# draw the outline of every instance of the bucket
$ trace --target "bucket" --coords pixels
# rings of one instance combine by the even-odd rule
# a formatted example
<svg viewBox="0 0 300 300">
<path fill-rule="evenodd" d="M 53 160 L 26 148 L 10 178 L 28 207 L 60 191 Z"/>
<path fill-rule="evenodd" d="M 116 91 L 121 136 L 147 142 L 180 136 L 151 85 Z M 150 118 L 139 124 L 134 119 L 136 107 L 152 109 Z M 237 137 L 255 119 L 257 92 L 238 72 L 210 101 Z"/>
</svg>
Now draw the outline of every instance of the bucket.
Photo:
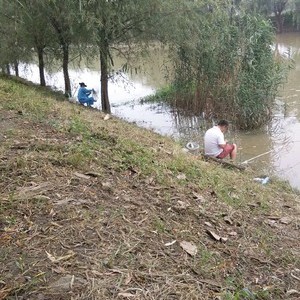
<svg viewBox="0 0 300 300">
<path fill-rule="evenodd" d="M 198 154 L 199 152 L 200 147 L 198 143 L 193 142 L 188 142 L 186 145 L 186 147 L 189 151 L 190 153 L 194 154 Z"/>
</svg>

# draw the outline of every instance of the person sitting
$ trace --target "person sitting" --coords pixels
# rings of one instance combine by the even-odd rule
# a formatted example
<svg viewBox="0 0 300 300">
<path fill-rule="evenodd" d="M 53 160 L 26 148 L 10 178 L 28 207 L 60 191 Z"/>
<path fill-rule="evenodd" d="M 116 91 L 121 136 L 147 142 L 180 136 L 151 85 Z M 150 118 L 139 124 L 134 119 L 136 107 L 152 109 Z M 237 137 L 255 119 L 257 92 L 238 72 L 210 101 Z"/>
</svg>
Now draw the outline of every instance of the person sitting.
<svg viewBox="0 0 300 300">
<path fill-rule="evenodd" d="M 87 87 L 84 82 L 80 82 L 82 83 L 79 83 L 80 87 L 78 91 L 78 100 L 80 104 L 84 105 L 86 102 L 87 106 L 89 106 L 93 105 L 94 101 L 95 102 L 97 101 L 91 96 L 90 96 L 94 91 L 94 89 L 89 89 L 85 88 Z"/>
<path fill-rule="evenodd" d="M 228 154 L 232 160 L 236 159 L 237 152 L 237 148 L 236 144 L 231 144 L 227 143 L 224 139 L 224 133 L 226 133 L 228 129 L 229 125 L 228 121 L 226 120 L 220 120 L 216 126 L 214 126 L 206 131 L 204 138 L 204 145 L 205 155 L 210 156 L 217 158 L 222 159 L 228 156 Z"/>
</svg>

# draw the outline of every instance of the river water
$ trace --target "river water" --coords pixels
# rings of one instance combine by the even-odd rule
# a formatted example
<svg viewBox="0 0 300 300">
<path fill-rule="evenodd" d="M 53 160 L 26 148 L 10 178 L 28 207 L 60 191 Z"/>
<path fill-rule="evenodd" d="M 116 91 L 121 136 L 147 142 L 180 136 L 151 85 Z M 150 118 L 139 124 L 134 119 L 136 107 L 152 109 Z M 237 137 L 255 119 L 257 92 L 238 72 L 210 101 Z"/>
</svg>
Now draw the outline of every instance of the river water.
<svg viewBox="0 0 300 300">
<path fill-rule="evenodd" d="M 232 128 L 226 138 L 238 144 L 238 163 L 247 163 L 255 170 L 257 177 L 261 176 L 278 177 L 289 182 L 291 186 L 300 190 L 300 34 L 294 33 L 289 33 L 277 36 L 276 47 L 281 54 L 290 57 L 294 60 L 295 67 L 290 72 L 286 83 L 279 92 L 275 102 L 274 117 L 270 123 L 260 130 L 240 132 Z M 204 128 L 211 125 L 203 123 L 201 116 L 187 117 L 182 114 L 173 111 L 163 104 L 139 103 L 141 98 L 152 94 L 167 83 L 165 76 L 165 66 L 169 65 L 168 59 L 163 50 L 153 49 L 148 57 L 135 62 L 136 71 L 126 73 L 122 72 L 109 82 L 109 95 L 112 108 L 112 114 L 143 127 L 149 128 L 160 134 L 170 136 L 179 141 L 184 145 L 189 141 L 198 142 L 202 148 L 203 142 Z M 84 81 L 90 88 L 94 88 L 99 95 L 100 84 L 99 80 L 100 74 L 97 61 L 81 67 L 70 67 L 70 76 L 73 89 L 73 96 L 76 97 L 78 83 Z M 64 86 L 62 71 L 53 69 L 46 72 L 46 82 L 54 88 L 62 91 Z M 35 64 L 21 65 L 20 76 L 37 83 L 39 82 L 38 69 Z M 115 61 L 116 70 L 123 63 L 116 56 Z M 100 99 L 94 106 L 100 109 Z"/>
</svg>

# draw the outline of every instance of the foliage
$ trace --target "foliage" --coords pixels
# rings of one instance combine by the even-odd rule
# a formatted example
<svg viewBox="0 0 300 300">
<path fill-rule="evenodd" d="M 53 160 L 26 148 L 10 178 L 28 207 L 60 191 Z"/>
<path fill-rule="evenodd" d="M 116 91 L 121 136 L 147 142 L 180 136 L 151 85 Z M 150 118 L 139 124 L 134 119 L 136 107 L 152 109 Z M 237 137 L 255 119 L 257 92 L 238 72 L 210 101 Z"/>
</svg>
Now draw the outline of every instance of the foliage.
<svg viewBox="0 0 300 300">
<path fill-rule="evenodd" d="M 279 33 L 283 31 L 299 31 L 300 27 L 300 0 L 252 0 L 250 1 L 244 1 L 244 5 L 247 10 L 253 12 L 257 13 L 269 18 L 273 22 L 275 27 Z M 282 26 L 282 28 L 279 27 Z"/>
<path fill-rule="evenodd" d="M 275 60 L 274 55 L 270 47 L 273 42 L 273 36 L 270 24 L 263 20 L 252 20 L 250 18 L 243 20 L 245 29 L 245 41 L 249 40 L 246 44 L 244 55 L 241 59 L 241 71 L 238 77 L 238 87 L 236 96 L 233 103 L 237 113 L 237 123 L 243 128 L 259 127 L 267 121 L 270 116 L 272 102 L 275 97 L 278 86 L 284 81 L 284 74 L 278 61 Z"/>
<path fill-rule="evenodd" d="M 18 63 L 22 59 L 25 63 L 31 56 L 31 51 L 28 51 L 28 48 L 24 46 L 26 39 L 20 31 L 19 14 L 16 3 L 9 1 L 5 0 L 1 0 L 0 3 L 1 7 L 2 7 L 0 15 L 0 35 L 1 39 L 0 50 L 0 66 L 2 67 L 2 71 L 5 71 L 5 66 L 8 73 L 10 72 L 8 68 L 10 64 L 16 68 Z"/>
<path fill-rule="evenodd" d="M 71 94 L 71 88 L 68 67 L 71 59 L 69 54 L 79 55 L 84 51 L 99 58 L 101 75 L 101 97 L 102 111 L 111 112 L 108 93 L 108 82 L 114 71 L 113 50 L 125 58 L 126 69 L 130 64 L 131 58 L 147 51 L 153 42 L 168 46 L 175 69 L 174 85 L 170 88 L 174 105 L 182 106 L 196 112 L 203 112 L 212 117 L 226 113 L 243 128 L 256 127 L 267 121 L 272 98 L 283 77 L 279 65 L 274 61 L 270 47 L 272 43 L 272 26 L 260 16 L 249 16 L 249 10 L 269 14 L 273 4 L 284 4 L 285 1 L 267 1 L 264 5 L 262 1 L 222 0 L 211 1 L 169 0 L 130 0 L 126 1 L 98 0 L 61 1 L 57 0 L 42 1 L 34 0 L 0 0 L 0 4 L 3 8 L 1 24 L 3 29 L 0 33 L 2 40 L 0 47 L 0 64 L 4 70 L 10 65 L 22 60 L 35 49 L 39 59 L 41 85 L 47 85 L 43 78 L 44 56 L 53 57 L 61 61 L 65 84 L 65 94 Z M 85 47 L 89 45 L 97 47 Z"/>
<path fill-rule="evenodd" d="M 159 39 L 158 30 L 169 25 L 164 20 L 165 14 L 170 14 L 174 16 L 178 15 L 174 9 L 180 1 L 160 0 L 152 0 L 151 2 L 146 0 L 110 1 L 103 0 L 99 1 L 94 0 L 90 1 L 82 1 L 81 6 L 83 18 L 88 32 L 94 44 L 97 45 L 100 56 L 101 80 L 101 99 L 102 109 L 110 114 L 110 106 L 108 94 L 108 79 L 113 71 L 114 62 L 112 56 L 112 49 L 126 60 L 126 66 L 130 61 L 130 57 L 137 54 L 137 49 L 145 50 L 149 46 L 148 42 Z"/>
<path fill-rule="evenodd" d="M 171 85 L 162 88 L 158 90 L 155 94 L 147 96 L 142 99 L 141 98 L 141 103 L 145 102 L 146 103 L 150 103 L 163 102 L 172 103 L 172 98 L 173 100 L 176 96 L 176 89 L 174 88 L 175 87 Z"/>
<path fill-rule="evenodd" d="M 234 13 L 230 10 L 225 11 L 223 5 L 218 4 L 211 12 L 199 15 L 197 26 L 194 30 L 194 37 L 187 42 L 184 40 L 178 41 L 177 46 L 172 49 L 175 54 L 175 64 L 176 74 L 174 85 L 177 90 L 177 95 L 174 100 L 174 105 L 187 107 L 197 114 L 204 112 L 208 117 L 217 118 L 225 116 L 233 121 L 241 128 L 254 128 L 266 123 L 270 116 L 270 108 L 278 87 L 284 80 L 284 73 L 280 63 L 274 57 L 271 47 L 274 36 L 271 24 L 259 16 L 254 16 L 238 11 Z"/>
</svg>

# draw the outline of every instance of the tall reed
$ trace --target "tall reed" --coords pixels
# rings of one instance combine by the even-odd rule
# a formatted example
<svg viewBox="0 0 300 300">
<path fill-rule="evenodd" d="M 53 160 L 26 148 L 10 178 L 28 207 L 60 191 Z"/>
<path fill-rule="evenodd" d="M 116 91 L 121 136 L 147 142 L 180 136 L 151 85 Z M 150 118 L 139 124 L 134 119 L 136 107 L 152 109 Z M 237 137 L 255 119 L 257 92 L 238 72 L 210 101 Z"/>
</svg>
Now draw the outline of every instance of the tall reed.
<svg viewBox="0 0 300 300">
<path fill-rule="evenodd" d="M 242 129 L 257 128 L 266 123 L 271 117 L 271 108 L 279 85 L 283 83 L 286 73 L 282 59 L 276 58 L 271 47 L 275 37 L 274 31 L 270 23 L 258 16 L 251 16 L 247 14 L 238 14 L 231 16 L 226 12 L 217 9 L 209 15 L 205 14 L 199 17 L 193 41 L 181 41 L 176 47 L 172 49 L 175 73 L 171 96 L 168 97 L 170 103 L 176 107 L 188 110 L 198 115 L 202 114 L 209 118 L 216 118 L 225 117 L 229 119 Z"/>
</svg>

